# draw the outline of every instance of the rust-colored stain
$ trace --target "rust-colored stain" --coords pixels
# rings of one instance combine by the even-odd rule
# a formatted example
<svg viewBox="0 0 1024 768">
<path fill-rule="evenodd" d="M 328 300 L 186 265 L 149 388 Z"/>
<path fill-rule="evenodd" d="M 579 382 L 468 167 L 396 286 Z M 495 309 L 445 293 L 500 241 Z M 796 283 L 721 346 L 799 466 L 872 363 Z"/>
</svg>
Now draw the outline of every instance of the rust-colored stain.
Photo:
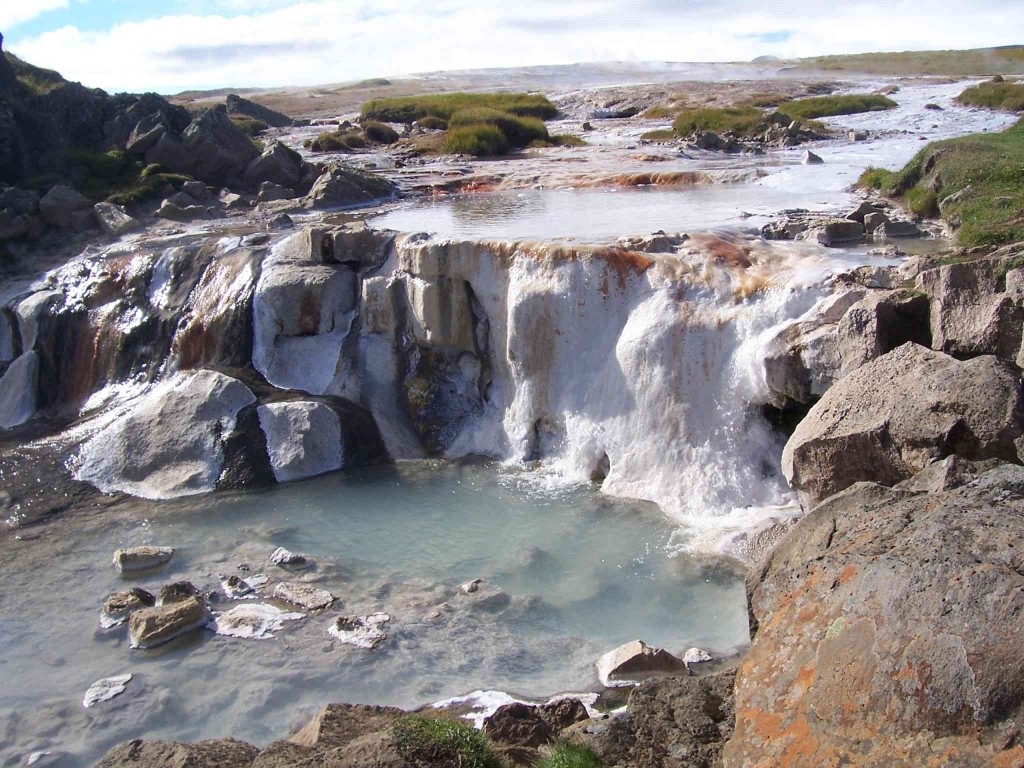
<svg viewBox="0 0 1024 768">
<path fill-rule="evenodd" d="M 302 298 L 299 309 L 299 326 L 300 334 L 305 335 L 312 335 L 317 333 L 319 327 L 320 315 L 320 304 L 319 297 L 312 293 L 306 293 Z"/>
<path fill-rule="evenodd" d="M 993 764 L 998 768 L 1024 768 L 1024 747 L 1018 745 L 1011 749 L 1005 750 L 997 754 L 993 758 Z"/>
<path fill-rule="evenodd" d="M 719 238 L 707 240 L 705 247 L 710 255 L 716 263 L 746 269 L 752 266 L 750 256 L 752 249 L 748 246 L 741 246 Z"/>
<path fill-rule="evenodd" d="M 849 563 L 843 570 L 840 575 L 839 582 L 841 584 L 845 584 L 851 580 L 856 575 L 857 571 L 855 566 Z"/>
</svg>

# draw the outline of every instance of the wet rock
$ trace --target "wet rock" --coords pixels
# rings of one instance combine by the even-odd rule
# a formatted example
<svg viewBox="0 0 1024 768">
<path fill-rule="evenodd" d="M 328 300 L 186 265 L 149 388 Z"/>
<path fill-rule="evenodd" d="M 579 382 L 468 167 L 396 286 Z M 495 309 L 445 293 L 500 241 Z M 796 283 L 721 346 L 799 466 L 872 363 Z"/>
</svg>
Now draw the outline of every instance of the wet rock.
<svg viewBox="0 0 1024 768">
<path fill-rule="evenodd" d="M 865 233 L 872 234 L 882 226 L 890 223 L 890 219 L 883 212 L 874 212 L 866 215 L 863 220 Z"/>
<path fill-rule="evenodd" d="M 169 547 L 143 546 L 117 549 L 113 556 L 113 563 L 122 573 L 152 569 L 164 564 L 170 560 L 174 553 L 174 549 Z"/>
<path fill-rule="evenodd" d="M 204 202 L 210 199 L 210 192 L 206 185 L 200 181 L 194 180 L 186 181 L 182 186 L 182 191 L 194 200 L 198 202 Z"/>
<path fill-rule="evenodd" d="M 1024 646 L 1016 617 L 1024 614 L 1024 578 L 1020 571 L 1019 541 L 1024 532 L 1024 468 L 1003 464 L 958 489 L 926 495 L 861 482 L 834 496 L 801 520 L 768 559 L 749 576 L 747 585 L 754 639 L 736 677 L 736 732 L 724 751 L 726 768 L 777 766 L 798 753 L 800 765 L 1017 765 L 1024 753 L 1009 734 L 1016 733 L 1015 716 L 1024 702 Z"/>
<path fill-rule="evenodd" d="M 679 659 L 663 649 L 650 647 L 639 639 L 625 644 L 606 654 L 597 662 L 598 673 L 602 684 L 608 687 L 630 686 L 641 680 L 657 675 L 676 673 L 687 670 L 684 663 Z"/>
<path fill-rule="evenodd" d="M 295 612 L 286 612 L 274 606 L 265 604 L 246 604 L 233 607 L 227 611 L 215 613 L 209 626 L 216 634 L 247 639 L 269 639 L 274 637 L 273 632 L 283 629 L 285 622 L 300 620 L 306 618 L 306 614 Z"/>
<path fill-rule="evenodd" d="M 821 223 L 816 223 L 813 228 L 799 234 L 795 239 L 813 241 L 827 247 L 842 243 L 856 242 L 862 239 L 864 234 L 863 225 L 856 221 L 844 220 L 834 220 Z"/>
<path fill-rule="evenodd" d="M 201 596 L 201 592 L 195 585 L 188 581 L 181 581 L 165 585 L 161 587 L 157 601 L 157 605 L 163 606 L 185 601 L 192 598 Z"/>
<path fill-rule="evenodd" d="M 254 593 L 254 587 L 247 581 L 236 575 L 230 575 L 220 583 L 224 594 L 231 599 L 238 599 Z"/>
<path fill-rule="evenodd" d="M 287 213 L 280 213 L 268 219 L 267 226 L 268 231 L 277 231 L 290 229 L 294 228 L 294 221 Z"/>
<path fill-rule="evenodd" d="M 845 218 L 865 224 L 866 217 L 872 214 L 876 214 L 880 212 L 880 208 L 871 202 L 864 201 L 855 209 L 848 214 Z"/>
<path fill-rule="evenodd" d="M 906 221 L 890 221 L 882 222 L 874 231 L 874 235 L 876 239 L 892 238 L 921 237 L 927 234 L 912 222 Z"/>
<path fill-rule="evenodd" d="M 73 214 L 78 211 L 93 208 L 93 203 L 74 189 L 63 185 L 57 185 L 50 189 L 42 198 L 39 203 L 39 209 L 41 217 L 45 223 L 51 226 L 62 228 L 71 228 L 73 223 Z"/>
<path fill-rule="evenodd" d="M 31 350 L 20 355 L 12 361 L 0 379 L 0 428 L 5 429 L 24 424 L 36 413 L 36 396 L 39 366 L 38 354 Z"/>
<path fill-rule="evenodd" d="M 803 153 L 801 164 L 808 165 L 823 164 L 824 160 L 816 154 L 808 150 Z"/>
<path fill-rule="evenodd" d="M 309 477 L 340 469 L 343 465 L 341 425 L 337 413 L 322 402 L 306 401 L 291 401 L 258 407 L 260 426 L 267 438 L 267 448 L 275 479 L 280 483 Z"/>
<path fill-rule="evenodd" d="M 305 556 L 293 553 L 282 547 L 279 547 L 273 551 L 269 557 L 271 563 L 282 566 L 303 566 L 307 564 L 307 559 Z"/>
<path fill-rule="evenodd" d="M 101 627 L 105 629 L 120 625 L 126 622 L 132 613 L 137 610 L 154 606 L 156 602 L 156 597 L 144 589 L 137 587 L 131 589 L 115 593 L 107 598 L 101 610 L 100 621 Z"/>
<path fill-rule="evenodd" d="M 182 601 L 163 606 L 143 609 L 134 612 L 129 619 L 129 635 L 131 648 L 146 649 L 156 647 L 184 634 L 206 625 L 209 619 L 205 604 L 197 598 L 191 597 Z"/>
<path fill-rule="evenodd" d="M 255 248 L 267 245 L 271 239 L 271 235 L 264 233 L 255 233 L 244 237 L 240 240 L 240 244 L 244 247 L 250 247 Z"/>
<path fill-rule="evenodd" d="M 128 411 L 87 441 L 81 450 L 81 462 L 75 477 L 92 484 L 104 492 L 124 491 L 143 498 L 169 498 L 215 490 L 224 465 L 224 440 L 233 431 L 239 410 L 255 401 L 253 394 L 240 382 L 216 371 L 202 370 L 180 374 L 155 387 Z"/>
<path fill-rule="evenodd" d="M 372 650 L 389 637 L 383 626 L 391 620 L 390 614 L 380 612 L 363 617 L 358 616 L 338 617 L 328 629 L 330 635 L 344 643 Z"/>
<path fill-rule="evenodd" d="M 460 585 L 461 591 L 466 594 L 471 594 L 477 592 L 482 584 L 483 585 L 486 583 L 481 579 L 475 579 Z"/>
<path fill-rule="evenodd" d="M 330 704 L 325 707 L 297 733 L 287 740 L 293 744 L 321 749 L 341 748 L 362 737 L 388 729 L 397 719 L 405 714 L 403 710 L 393 707 L 341 704 Z"/>
<path fill-rule="evenodd" d="M 95 218 L 99 226 L 108 234 L 118 236 L 141 228 L 141 224 L 135 219 L 126 213 L 122 208 L 111 203 L 102 202 L 96 204 L 93 209 Z"/>
<path fill-rule="evenodd" d="M 243 742 L 230 739 L 184 743 L 165 741 L 145 741 L 139 739 L 117 745 L 107 753 L 94 768 L 245 768 L 251 765 L 259 753 L 258 748 Z"/>
<path fill-rule="evenodd" d="M 336 599 L 329 591 L 305 584 L 297 583 L 282 582 L 275 585 L 273 595 L 277 598 L 301 607 L 309 611 L 317 611 L 325 609 L 334 603 Z"/>
<path fill-rule="evenodd" d="M 391 198 L 397 194 L 397 189 L 392 182 L 380 176 L 351 169 L 338 167 L 327 170 L 318 178 L 303 201 L 303 207 L 309 210 L 352 206 L 365 204 L 375 200 Z"/>
<path fill-rule="evenodd" d="M 213 209 L 194 204 L 183 207 L 168 199 L 162 202 L 161 205 L 154 215 L 160 218 L 182 223 L 210 217 L 214 213 Z"/>
<path fill-rule="evenodd" d="M 1022 402 L 1019 379 L 1008 365 L 988 356 L 962 362 L 910 342 L 864 365 L 833 386 L 800 423 L 783 451 L 783 472 L 807 508 L 856 482 L 865 480 L 890 485 L 912 476 L 930 462 L 954 453 L 973 459 L 999 458 L 1017 462 L 1015 442 L 1022 434 Z"/>
<path fill-rule="evenodd" d="M 497 612 L 506 609 L 511 603 L 511 597 L 501 589 L 482 580 L 477 579 L 463 584 L 460 588 L 462 601 L 471 609 L 489 612 Z"/>
<path fill-rule="evenodd" d="M 260 187 L 262 193 L 262 184 L 269 183 L 278 188 L 286 188 L 294 190 L 302 186 L 303 174 L 307 165 L 298 153 L 278 141 L 273 141 L 268 144 L 261 154 L 249 164 L 245 171 L 243 180 L 251 188 Z M 287 197 L 295 197 L 294 192 Z"/>
<path fill-rule="evenodd" d="M 133 678 L 132 674 L 125 674 L 99 680 L 92 684 L 86 692 L 82 703 L 84 708 L 89 708 L 98 703 L 108 701 L 124 692 L 127 687 L 127 683 Z"/>
</svg>

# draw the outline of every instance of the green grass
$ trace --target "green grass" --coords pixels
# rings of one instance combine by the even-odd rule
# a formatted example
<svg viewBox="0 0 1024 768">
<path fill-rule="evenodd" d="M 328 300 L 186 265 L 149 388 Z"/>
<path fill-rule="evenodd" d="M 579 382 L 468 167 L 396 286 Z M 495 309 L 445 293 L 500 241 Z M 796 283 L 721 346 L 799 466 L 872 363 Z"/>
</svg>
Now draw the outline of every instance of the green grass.
<svg viewBox="0 0 1024 768">
<path fill-rule="evenodd" d="M 231 119 L 234 124 L 251 138 L 255 138 L 269 129 L 269 126 L 264 122 L 258 119 L 239 116 L 231 116 Z"/>
<path fill-rule="evenodd" d="M 896 75 L 912 75 L 919 74 L 956 76 L 981 75 L 1013 72 L 1017 73 L 1024 72 L 1024 46 L 1006 46 L 998 48 L 959 50 L 884 52 L 861 54 L 824 56 L 799 60 L 797 66 L 799 70 L 842 72 L 855 72 Z"/>
<path fill-rule="evenodd" d="M 967 88 L 954 100 L 963 105 L 1013 112 L 1019 112 L 1024 111 L 1024 84 L 1019 83 L 999 82 L 991 81 Z"/>
<path fill-rule="evenodd" d="M 601 760 L 592 750 L 583 745 L 565 741 L 555 745 L 550 754 L 543 757 L 537 762 L 535 768 L 602 768 Z"/>
<path fill-rule="evenodd" d="M 639 137 L 643 140 L 655 142 L 668 142 L 673 140 L 678 137 L 672 129 L 662 129 L 661 130 L 657 130 L 646 132 Z"/>
<path fill-rule="evenodd" d="M 642 114 L 642 118 L 647 119 L 665 119 L 672 118 L 676 112 L 667 106 L 661 105 L 656 105 L 649 108 Z"/>
<path fill-rule="evenodd" d="M 488 108 L 523 117 L 532 117 L 544 120 L 554 118 L 558 112 L 556 108 L 544 95 L 521 93 L 464 93 L 460 92 L 417 96 L 377 99 L 366 102 L 361 108 L 362 119 L 389 122 L 413 123 L 429 116 L 449 121 L 456 112 L 478 108 Z"/>
<path fill-rule="evenodd" d="M 366 141 L 364 137 L 356 131 L 347 131 L 345 132 L 327 132 L 319 134 L 311 143 L 309 148 L 316 152 L 346 152 L 365 147 Z"/>
<path fill-rule="evenodd" d="M 911 210 L 922 215 L 934 215 L 942 201 L 957 193 L 962 193 L 959 201 L 946 204 L 941 211 L 942 218 L 959 224 L 956 233 L 958 244 L 967 247 L 1000 245 L 1024 240 L 1024 117 L 1002 133 L 976 134 L 928 144 L 901 170 L 868 169 L 860 178 L 860 184 L 900 200 Z"/>
<path fill-rule="evenodd" d="M 362 124 L 364 134 L 367 140 L 378 143 L 390 145 L 398 141 L 399 135 L 394 129 L 384 123 L 373 121 L 367 121 Z"/>
<path fill-rule="evenodd" d="M 447 120 L 432 116 L 427 116 L 416 121 L 416 125 L 422 128 L 430 130 L 447 130 L 449 126 Z"/>
<path fill-rule="evenodd" d="M 505 762 L 495 750 L 485 735 L 467 724 L 444 718 L 428 718 L 416 716 L 409 716 L 399 719 L 393 726 L 392 733 L 397 750 L 402 759 L 415 768 L 505 768 Z"/>
<path fill-rule="evenodd" d="M 672 124 L 677 136 L 687 136 L 698 131 L 711 131 L 718 134 L 730 131 L 739 137 L 752 137 L 765 131 L 765 115 L 763 111 L 752 107 L 727 107 L 725 108 L 705 108 L 681 111 Z"/>
<path fill-rule="evenodd" d="M 582 138 L 572 134 L 557 134 L 550 136 L 549 141 L 550 145 L 564 147 L 579 147 L 586 146 L 589 144 Z"/>
<path fill-rule="evenodd" d="M 535 141 L 547 141 L 549 137 L 547 130 L 542 121 L 536 118 L 522 117 L 490 108 L 473 108 L 454 113 L 449 120 L 449 129 L 480 125 L 489 125 L 498 129 L 505 137 L 510 147 L 524 147 Z"/>
<path fill-rule="evenodd" d="M 27 90 L 36 95 L 44 95 L 54 90 L 67 82 L 57 71 L 38 67 L 23 61 L 13 54 L 4 51 L 3 55 L 12 69 L 18 82 Z"/>
<path fill-rule="evenodd" d="M 807 120 L 822 117 L 826 117 L 892 109 L 897 106 L 896 102 L 881 94 L 851 94 L 845 95 L 816 97 L 787 102 L 781 111 L 788 116 L 796 120 Z"/>
<path fill-rule="evenodd" d="M 28 185 L 44 191 L 55 184 L 67 183 L 94 202 L 107 201 L 123 205 L 130 205 L 154 198 L 173 188 L 178 188 L 192 177 L 176 174 L 164 173 L 158 164 L 145 165 L 140 161 L 129 156 L 123 150 L 113 150 L 106 152 L 95 152 L 71 149 L 61 155 L 56 172 L 29 180 Z"/>
<path fill-rule="evenodd" d="M 450 129 L 445 139 L 445 151 L 451 154 L 468 154 L 478 156 L 500 155 L 509 151 L 508 141 L 505 136 L 497 127 L 490 125 L 471 125 Z"/>
</svg>

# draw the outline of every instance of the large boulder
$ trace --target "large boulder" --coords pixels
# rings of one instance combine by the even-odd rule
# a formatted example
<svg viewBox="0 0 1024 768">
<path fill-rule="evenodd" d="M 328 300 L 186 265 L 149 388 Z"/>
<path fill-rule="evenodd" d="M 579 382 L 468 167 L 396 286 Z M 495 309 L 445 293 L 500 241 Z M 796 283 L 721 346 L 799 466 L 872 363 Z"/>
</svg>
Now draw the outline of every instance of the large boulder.
<svg viewBox="0 0 1024 768">
<path fill-rule="evenodd" d="M 653 676 L 675 673 L 686 672 L 685 663 L 664 649 L 649 646 L 640 639 L 625 644 L 603 655 L 597 663 L 599 677 L 603 685 L 610 687 L 633 685 L 637 682 Z"/>
<path fill-rule="evenodd" d="M 301 187 L 307 165 L 298 153 L 277 141 L 269 143 L 261 154 L 249 163 L 244 172 L 243 181 L 252 188 L 256 188 L 266 181 L 282 187 L 294 190 Z"/>
<path fill-rule="evenodd" d="M 325 171 L 314 183 L 303 201 L 302 206 L 307 209 L 323 209 L 349 207 L 364 205 L 382 199 L 393 198 L 397 193 L 397 189 L 393 183 L 381 176 L 343 167 L 337 167 Z"/>
<path fill-rule="evenodd" d="M 42 220 L 51 226 L 62 228 L 71 228 L 74 223 L 74 213 L 93 207 L 93 203 L 74 189 L 63 185 L 57 185 L 50 189 L 39 202 L 39 209 Z"/>
<path fill-rule="evenodd" d="M 309 477 L 340 469 L 343 464 L 341 424 L 337 413 L 326 404 L 314 401 L 292 401 L 259 406 L 258 411 L 260 425 L 267 438 L 267 448 L 275 479 L 280 483 Z"/>
<path fill-rule="evenodd" d="M 946 265 L 923 271 L 917 277 L 918 287 L 928 295 L 931 303 L 931 323 L 934 349 L 960 358 L 991 354 L 1006 360 L 1015 360 L 1021 347 L 1024 312 L 1019 297 L 1007 292 L 1007 265 L 1003 259 L 987 259 Z"/>
<path fill-rule="evenodd" d="M 252 393 L 242 382 L 208 369 L 178 375 L 157 386 L 138 401 L 132 409 L 90 438 L 83 446 L 76 476 L 105 492 L 123 491 L 145 498 L 161 499 L 206 492 L 215 490 L 225 464 L 224 442 L 233 430 L 240 410 L 256 401 Z"/>
<path fill-rule="evenodd" d="M 841 363 L 840 375 L 845 376 L 868 362 L 908 342 L 928 346 L 931 341 L 928 316 L 929 304 L 927 297 L 919 292 L 904 290 L 873 291 L 849 308 L 840 321 L 837 328 L 838 351 Z"/>
<path fill-rule="evenodd" d="M 194 119 L 181 135 L 182 144 L 190 155 L 195 177 L 207 183 L 218 184 L 242 177 L 249 165 L 261 154 L 248 136 L 236 126 L 223 109 L 214 109 L 203 113 Z"/>
<path fill-rule="evenodd" d="M 1018 462 L 1015 441 L 1022 435 L 1022 399 L 1019 372 L 990 355 L 963 362 L 910 342 L 856 370 L 831 388 L 803 419 L 785 447 L 782 458 L 783 472 L 807 508 L 860 480 L 892 485 L 913 475 L 934 460 L 953 454 L 975 459 L 997 458 Z"/>
<path fill-rule="evenodd" d="M 141 228 L 141 224 L 135 219 L 129 215 L 120 207 L 111 203 L 101 202 L 94 205 L 94 215 L 99 226 L 108 234 L 118 236 Z"/>
<path fill-rule="evenodd" d="M 325 707 L 288 741 L 299 746 L 323 749 L 343 747 L 358 738 L 387 728 L 405 713 L 398 708 L 366 705 L 330 704 Z"/>
<path fill-rule="evenodd" d="M 798 523 L 768 558 L 748 576 L 748 595 L 754 638 L 735 679 L 736 732 L 725 748 L 725 768 L 773 768 L 777 766 L 1019 766 L 1024 764 L 1024 748 L 1015 739 L 1024 705 L 1024 578 L 1019 544 L 1024 534 L 1024 468 L 1004 464 L 962 487 L 928 495 L 861 482 L 828 500 Z"/>
<path fill-rule="evenodd" d="M 203 741 L 190 744 L 164 741 L 146 741 L 138 739 L 120 744 L 111 749 L 100 762 L 96 764 L 96 768 L 244 768 L 252 764 L 259 751 L 255 746 L 232 739 L 223 739 L 212 741 Z"/>
<path fill-rule="evenodd" d="M 291 117 L 262 105 L 234 94 L 229 94 L 226 98 L 226 108 L 229 115 L 251 118 L 265 123 L 269 126 L 279 128 L 292 126 L 295 122 Z"/>
</svg>

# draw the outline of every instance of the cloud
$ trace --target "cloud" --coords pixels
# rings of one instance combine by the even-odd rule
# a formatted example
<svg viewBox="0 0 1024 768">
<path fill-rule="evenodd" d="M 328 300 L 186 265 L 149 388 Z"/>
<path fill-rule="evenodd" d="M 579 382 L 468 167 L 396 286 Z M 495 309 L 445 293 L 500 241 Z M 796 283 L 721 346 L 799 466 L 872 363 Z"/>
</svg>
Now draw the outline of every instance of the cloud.
<svg viewBox="0 0 1024 768">
<path fill-rule="evenodd" d="M 603 61 L 746 61 L 765 54 L 786 57 L 869 51 L 977 47 L 1015 43 L 1024 13 L 1024 0 L 934 0 L 927 15 L 922 17 L 918 0 L 855 0 L 833 7 L 814 0 L 795 0 L 787 5 L 785 17 L 759 0 L 630 0 L 518 0 L 513 5 L 502 0 L 321 0 L 210 0 L 174 6 L 194 10 L 89 31 L 69 25 L 18 41 L 13 50 L 35 64 L 59 70 L 68 77 L 109 90 L 155 90 L 170 92 L 196 88 L 323 84 L 428 71 Z"/>
<path fill-rule="evenodd" d="M 4 0 L 0 5 L 0 30 L 5 31 L 52 10 L 68 8 L 68 0 L 27 0 Z"/>
</svg>

